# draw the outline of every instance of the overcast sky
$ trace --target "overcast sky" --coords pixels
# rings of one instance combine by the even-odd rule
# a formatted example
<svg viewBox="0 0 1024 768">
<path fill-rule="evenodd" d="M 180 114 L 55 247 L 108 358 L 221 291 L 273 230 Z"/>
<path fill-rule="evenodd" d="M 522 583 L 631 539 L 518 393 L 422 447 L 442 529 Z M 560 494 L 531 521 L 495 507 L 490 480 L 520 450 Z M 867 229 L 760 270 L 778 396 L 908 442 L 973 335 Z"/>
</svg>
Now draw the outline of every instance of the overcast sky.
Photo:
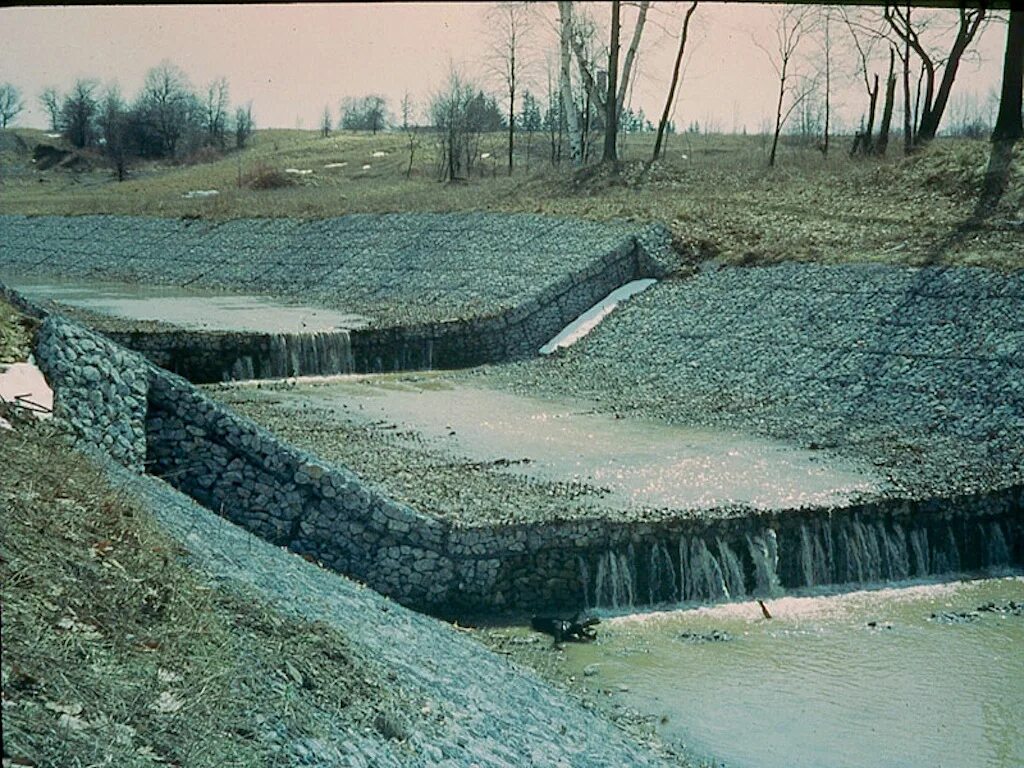
<svg viewBox="0 0 1024 768">
<path fill-rule="evenodd" d="M 180 65 L 199 88 L 221 75 L 229 80 L 233 104 L 251 100 L 259 127 L 316 128 L 326 103 L 336 115 L 340 98 L 382 92 L 396 113 L 403 93 L 408 91 L 421 113 L 453 64 L 486 86 L 490 56 L 488 3 L 377 3 L 339 5 L 28 7 L 0 9 L 4 41 L 0 49 L 0 80 L 15 83 L 25 96 L 26 107 L 17 124 L 44 127 L 46 120 L 35 98 L 49 84 L 65 91 L 77 78 L 94 78 L 106 83 L 116 81 L 127 96 L 136 94 L 148 68 L 167 58 Z M 773 46 L 772 7 L 750 4 L 702 3 L 696 14 L 693 43 L 675 119 L 678 125 L 712 121 L 722 130 L 756 130 L 772 113 L 777 82 L 765 54 L 752 43 L 752 38 Z M 685 4 L 656 1 L 645 36 L 631 103 L 653 119 L 661 110 Z M 975 100 L 984 107 L 992 89 L 998 89 L 1005 24 L 991 24 L 978 43 L 981 59 L 964 64 L 954 92 L 957 99 Z M 557 14 L 553 3 L 542 4 L 532 37 L 533 87 L 539 93 L 546 89 L 544 58 L 556 40 L 551 22 Z M 853 80 L 854 63 L 839 61 L 837 79 L 851 83 L 835 96 L 840 121 L 857 122 L 864 107 L 863 87 Z M 594 6 L 596 21 L 607 23 L 607 5 Z M 627 11 L 623 44 L 628 41 L 633 11 Z M 833 35 L 845 39 L 846 29 L 837 23 Z"/>
</svg>

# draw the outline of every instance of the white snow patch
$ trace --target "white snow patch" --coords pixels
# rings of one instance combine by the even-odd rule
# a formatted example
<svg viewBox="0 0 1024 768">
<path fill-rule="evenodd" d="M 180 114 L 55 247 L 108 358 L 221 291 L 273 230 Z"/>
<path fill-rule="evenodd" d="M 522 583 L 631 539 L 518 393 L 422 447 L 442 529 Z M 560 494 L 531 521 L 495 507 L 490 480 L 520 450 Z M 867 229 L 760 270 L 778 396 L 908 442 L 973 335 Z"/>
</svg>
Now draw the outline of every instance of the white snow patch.
<svg viewBox="0 0 1024 768">
<path fill-rule="evenodd" d="M 388 156 L 388 152 L 384 151 L 376 151 L 372 153 L 372 157 L 378 158 L 380 157 L 384 157 Z"/>
<path fill-rule="evenodd" d="M 491 157 L 491 153 L 490 152 L 486 152 L 481 154 L 481 159 L 487 159 Z"/>
<path fill-rule="evenodd" d="M 48 418 L 53 409 L 53 392 L 42 373 L 30 359 L 30 362 L 13 364 L 0 371 L 0 401 L 15 403 L 35 413 L 41 418 Z"/>
<path fill-rule="evenodd" d="M 288 174 L 299 175 L 309 175 L 313 173 L 313 169 L 306 169 L 286 168 L 284 172 Z"/>
<path fill-rule="evenodd" d="M 212 197 L 219 194 L 219 190 L 194 190 L 183 193 L 182 197 L 188 199 Z"/>
<path fill-rule="evenodd" d="M 371 169 L 371 165 L 369 164 L 365 164 L 362 166 L 362 170 L 367 170 Z"/>
<path fill-rule="evenodd" d="M 49 138 L 59 138 L 63 137 L 61 133 L 48 133 L 45 135 Z"/>
<path fill-rule="evenodd" d="M 585 336 L 598 325 L 609 314 L 616 309 L 620 302 L 625 300 L 653 285 L 657 281 L 648 278 L 632 281 L 614 290 L 603 299 L 575 319 L 545 345 L 540 348 L 539 352 L 545 355 L 550 354 L 558 349 L 570 346 Z"/>
<path fill-rule="evenodd" d="M 347 166 L 348 162 L 333 162 L 324 165 L 324 169 L 342 168 Z"/>
</svg>

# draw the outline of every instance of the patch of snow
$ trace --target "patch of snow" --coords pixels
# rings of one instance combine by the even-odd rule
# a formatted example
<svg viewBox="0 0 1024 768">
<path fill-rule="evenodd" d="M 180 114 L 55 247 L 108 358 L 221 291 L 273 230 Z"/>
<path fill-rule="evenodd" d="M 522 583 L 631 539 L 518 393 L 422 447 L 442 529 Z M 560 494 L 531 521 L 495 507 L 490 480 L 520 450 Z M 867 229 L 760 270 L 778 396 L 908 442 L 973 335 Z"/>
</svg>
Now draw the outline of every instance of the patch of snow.
<svg viewBox="0 0 1024 768">
<path fill-rule="evenodd" d="M 481 154 L 481 159 L 487 159 L 491 157 L 491 153 L 490 152 L 486 152 Z"/>
<path fill-rule="evenodd" d="M 289 174 L 298 175 L 309 175 L 313 173 L 313 169 L 305 169 L 287 168 L 284 172 Z"/>
<path fill-rule="evenodd" d="M 372 153 L 372 157 L 378 158 L 379 157 L 384 157 L 388 156 L 388 152 L 384 151 L 376 151 Z"/>
<path fill-rule="evenodd" d="M 59 133 L 48 133 L 45 135 L 49 138 L 61 138 L 63 134 Z"/>
<path fill-rule="evenodd" d="M 187 199 L 212 197 L 219 194 L 219 190 L 194 190 L 183 193 L 182 197 Z"/>
<path fill-rule="evenodd" d="M 600 324 L 603 319 L 618 307 L 619 303 L 645 290 L 656 282 L 654 279 L 639 279 L 625 284 L 614 290 L 603 299 L 575 319 L 539 350 L 541 354 L 548 355 L 561 348 L 571 346 Z"/>
<path fill-rule="evenodd" d="M 371 165 L 369 164 L 365 164 L 362 166 L 362 170 L 367 170 L 371 169 Z"/>
<path fill-rule="evenodd" d="M 684 154 L 681 155 L 681 159 L 686 160 L 688 160 L 688 155 L 684 153 Z"/>
<path fill-rule="evenodd" d="M 13 430 L 13 425 L 8 421 L 2 417 L 0 417 L 0 429 Z"/>
<path fill-rule="evenodd" d="M 53 409 L 53 392 L 42 373 L 33 362 L 12 364 L 0 373 L 0 401 L 13 403 L 33 412 L 40 418 L 48 418 Z"/>
<path fill-rule="evenodd" d="M 340 168 L 346 167 L 348 163 L 346 162 L 334 162 L 323 165 L 325 169 Z"/>
</svg>

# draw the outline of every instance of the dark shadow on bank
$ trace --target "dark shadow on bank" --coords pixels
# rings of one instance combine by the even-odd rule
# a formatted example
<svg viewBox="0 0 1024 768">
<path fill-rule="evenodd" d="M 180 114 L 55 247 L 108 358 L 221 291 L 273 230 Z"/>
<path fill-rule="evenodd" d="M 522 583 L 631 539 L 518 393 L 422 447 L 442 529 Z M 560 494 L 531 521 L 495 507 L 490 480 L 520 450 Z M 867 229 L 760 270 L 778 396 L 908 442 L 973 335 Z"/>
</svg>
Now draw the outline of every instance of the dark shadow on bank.
<svg viewBox="0 0 1024 768">
<path fill-rule="evenodd" d="M 1000 140 L 992 142 L 992 148 L 979 195 L 972 213 L 967 219 L 938 241 L 926 252 L 921 265 L 928 266 L 938 264 L 950 250 L 966 241 L 970 236 L 990 226 L 990 222 L 1006 192 L 1013 166 L 1013 152 L 1016 140 Z M 1024 192 L 1017 204 L 1024 207 Z M 1019 225 L 1024 232 L 1024 224 Z"/>
</svg>

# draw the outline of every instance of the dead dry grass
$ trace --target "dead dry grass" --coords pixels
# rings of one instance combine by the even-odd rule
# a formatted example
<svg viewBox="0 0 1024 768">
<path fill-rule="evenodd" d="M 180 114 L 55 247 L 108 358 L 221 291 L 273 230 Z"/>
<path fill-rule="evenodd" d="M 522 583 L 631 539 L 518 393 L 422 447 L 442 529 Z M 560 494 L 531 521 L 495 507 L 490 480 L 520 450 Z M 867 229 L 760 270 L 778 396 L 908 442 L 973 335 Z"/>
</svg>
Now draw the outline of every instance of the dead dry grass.
<svg viewBox="0 0 1024 768">
<path fill-rule="evenodd" d="M 545 136 L 535 135 L 529 159 L 521 142 L 516 175 L 507 178 L 499 161 L 503 136 L 485 136 L 480 151 L 492 153 L 467 184 L 440 184 L 436 179 L 433 137 L 422 134 L 408 179 L 408 138 L 400 134 L 339 134 L 324 139 L 310 131 L 259 131 L 250 149 L 201 165 L 137 168 L 135 179 L 118 185 L 107 173 L 11 172 L 0 189 L 0 205 L 7 212 L 33 214 L 111 213 L 199 218 L 278 217 L 321 218 L 356 212 L 484 210 L 539 213 L 597 219 L 620 218 L 667 223 L 680 243 L 733 264 L 764 264 L 783 260 L 971 264 L 1010 269 L 1024 267 L 1020 240 L 1024 231 L 1024 148 L 1018 146 L 1015 166 L 1000 207 L 966 231 L 984 175 L 990 145 L 984 141 L 940 140 L 915 156 L 903 158 L 895 147 L 888 159 L 850 159 L 840 139 L 826 159 L 814 148 L 784 145 L 776 169 L 766 167 L 767 143 L 762 137 L 681 135 L 671 137 L 666 160 L 648 164 L 649 136 L 627 137 L 619 171 L 590 166 L 574 173 L 552 168 L 546 159 Z M 292 185 L 273 189 L 250 189 L 244 182 L 257 168 L 283 173 L 289 168 L 312 173 L 291 175 Z M 218 196 L 186 200 L 187 191 L 217 189 Z"/>
<path fill-rule="evenodd" d="M 0 508 L 4 509 L 0 567 L 4 592 L 2 669 L 4 757 L 37 766 L 110 765 L 246 766 L 274 764 L 275 734 L 316 737 L 338 720 L 372 728 L 380 712 L 393 712 L 400 691 L 380 684 L 378 672 L 352 649 L 336 628 L 284 618 L 249 596 L 218 591 L 189 570 L 180 550 L 130 498 L 111 489 L 100 472 L 68 448 L 51 424 L 17 420 L 15 431 L 0 430 Z"/>
</svg>

